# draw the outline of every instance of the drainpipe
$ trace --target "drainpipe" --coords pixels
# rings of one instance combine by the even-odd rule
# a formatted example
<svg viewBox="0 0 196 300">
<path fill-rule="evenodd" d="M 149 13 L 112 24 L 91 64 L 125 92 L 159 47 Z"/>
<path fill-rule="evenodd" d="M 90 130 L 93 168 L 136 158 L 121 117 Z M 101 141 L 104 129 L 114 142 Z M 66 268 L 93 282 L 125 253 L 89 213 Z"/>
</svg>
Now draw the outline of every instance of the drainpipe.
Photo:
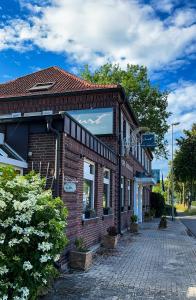
<svg viewBox="0 0 196 300">
<path fill-rule="evenodd" d="M 118 128 L 119 126 L 118 139 L 118 179 L 119 177 L 118 184 L 118 233 L 121 234 L 121 201 L 122 200 L 121 197 L 121 167 L 122 155 L 121 157 L 122 149 L 122 145 L 121 128 L 121 109 L 122 103 L 120 103 L 119 106 L 118 115 L 119 113 L 119 121 Z"/>
<path fill-rule="evenodd" d="M 55 145 L 55 169 L 54 173 L 55 185 L 55 195 L 57 198 L 60 194 L 59 184 L 60 180 L 60 132 L 52 126 L 52 118 L 48 118 L 46 119 L 47 123 L 47 129 L 49 133 L 51 131 L 53 134 L 54 132 L 56 142 Z"/>
</svg>

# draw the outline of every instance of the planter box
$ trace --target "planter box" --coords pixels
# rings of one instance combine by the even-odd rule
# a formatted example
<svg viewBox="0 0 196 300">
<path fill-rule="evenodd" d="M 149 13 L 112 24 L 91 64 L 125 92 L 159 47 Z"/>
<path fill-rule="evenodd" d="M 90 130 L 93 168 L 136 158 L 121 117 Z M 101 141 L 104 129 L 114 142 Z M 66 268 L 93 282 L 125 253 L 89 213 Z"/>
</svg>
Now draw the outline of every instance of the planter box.
<svg viewBox="0 0 196 300">
<path fill-rule="evenodd" d="M 105 235 L 102 240 L 102 244 L 104 248 L 108 249 L 112 249 L 116 248 L 118 241 L 118 234 L 117 236 L 113 236 Z"/>
<path fill-rule="evenodd" d="M 69 266 L 74 269 L 86 271 L 91 267 L 92 263 L 92 251 L 85 252 L 81 252 L 72 250 L 71 252 L 70 250 L 69 261 Z"/>
<path fill-rule="evenodd" d="M 103 214 L 106 215 L 112 214 L 112 209 L 110 208 L 103 208 Z"/>
<path fill-rule="evenodd" d="M 133 233 L 137 233 L 139 229 L 139 225 L 136 223 L 130 223 L 130 232 Z"/>
<path fill-rule="evenodd" d="M 95 218 L 96 217 L 96 213 L 97 212 L 93 211 L 88 210 L 90 211 L 85 211 L 84 213 L 85 219 Z"/>
</svg>

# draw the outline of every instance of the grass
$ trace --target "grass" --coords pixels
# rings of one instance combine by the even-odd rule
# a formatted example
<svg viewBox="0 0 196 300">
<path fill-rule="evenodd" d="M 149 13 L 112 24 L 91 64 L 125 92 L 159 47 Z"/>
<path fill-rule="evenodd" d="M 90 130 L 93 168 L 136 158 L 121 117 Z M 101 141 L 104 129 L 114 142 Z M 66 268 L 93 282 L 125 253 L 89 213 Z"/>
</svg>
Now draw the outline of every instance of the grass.
<svg viewBox="0 0 196 300">
<path fill-rule="evenodd" d="M 189 210 L 187 209 L 185 212 L 185 214 L 191 216 L 196 215 L 196 208 L 192 209 Z"/>
<path fill-rule="evenodd" d="M 196 201 L 192 201 L 191 205 L 194 206 L 196 206 Z"/>
<path fill-rule="evenodd" d="M 178 203 L 174 206 L 176 207 L 176 211 L 179 212 L 185 212 L 189 209 L 188 208 L 187 206 L 184 206 L 184 204 L 180 204 Z"/>
</svg>

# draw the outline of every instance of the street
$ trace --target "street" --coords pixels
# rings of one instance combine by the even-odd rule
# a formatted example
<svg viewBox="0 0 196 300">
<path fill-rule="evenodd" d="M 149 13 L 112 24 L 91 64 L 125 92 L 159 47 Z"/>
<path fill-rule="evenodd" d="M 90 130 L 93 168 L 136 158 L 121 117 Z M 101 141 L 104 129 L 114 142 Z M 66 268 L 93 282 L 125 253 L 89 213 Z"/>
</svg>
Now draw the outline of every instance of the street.
<svg viewBox="0 0 196 300">
<path fill-rule="evenodd" d="M 187 227 L 190 232 L 196 237 L 196 216 L 185 216 L 181 215 L 179 218 L 183 224 Z"/>
</svg>

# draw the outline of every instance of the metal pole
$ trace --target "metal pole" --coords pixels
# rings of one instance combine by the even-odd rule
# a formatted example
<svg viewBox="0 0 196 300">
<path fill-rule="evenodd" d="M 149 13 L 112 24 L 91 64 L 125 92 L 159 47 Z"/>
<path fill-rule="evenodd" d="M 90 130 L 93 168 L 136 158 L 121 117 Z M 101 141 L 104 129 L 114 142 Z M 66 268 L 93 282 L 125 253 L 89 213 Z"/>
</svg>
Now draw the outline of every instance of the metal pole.
<svg viewBox="0 0 196 300">
<path fill-rule="evenodd" d="M 172 155 L 171 170 L 171 176 L 172 192 L 172 196 L 171 200 L 172 208 L 172 221 L 174 221 L 174 190 L 173 175 L 173 124 L 171 125 L 172 127 Z"/>
</svg>

